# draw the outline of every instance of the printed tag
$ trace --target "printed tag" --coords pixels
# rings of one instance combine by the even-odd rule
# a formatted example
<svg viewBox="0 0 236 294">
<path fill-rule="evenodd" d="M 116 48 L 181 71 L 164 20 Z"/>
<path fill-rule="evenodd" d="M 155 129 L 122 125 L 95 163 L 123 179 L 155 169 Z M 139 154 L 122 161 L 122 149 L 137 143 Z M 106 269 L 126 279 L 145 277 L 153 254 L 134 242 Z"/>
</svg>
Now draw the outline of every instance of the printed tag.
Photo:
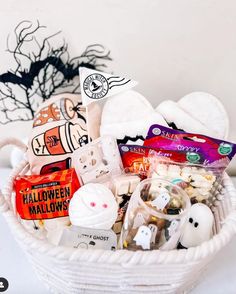
<svg viewBox="0 0 236 294">
<path fill-rule="evenodd" d="M 73 226 L 69 227 L 71 228 L 66 228 L 63 232 L 59 245 L 71 247 L 75 248 L 94 249 L 115 250 L 117 247 L 117 237 L 115 233 L 111 230 L 103 230 Z"/>
<path fill-rule="evenodd" d="M 80 73 L 80 77 L 81 91 L 83 106 L 86 106 L 95 101 L 104 99 L 117 94 L 121 92 L 126 91 L 134 87 L 138 84 L 136 81 L 122 77 L 113 75 L 106 73 L 90 69 L 84 67 L 80 67 L 79 71 Z"/>
<path fill-rule="evenodd" d="M 31 220 L 49 219 L 54 218 L 68 216 L 68 206 L 69 202 L 73 195 L 76 190 L 80 187 L 78 179 L 74 169 L 67 169 L 69 170 L 60 171 L 45 175 L 35 175 L 29 176 L 17 177 L 15 181 L 16 199 L 16 207 L 17 211 L 22 219 Z"/>
</svg>

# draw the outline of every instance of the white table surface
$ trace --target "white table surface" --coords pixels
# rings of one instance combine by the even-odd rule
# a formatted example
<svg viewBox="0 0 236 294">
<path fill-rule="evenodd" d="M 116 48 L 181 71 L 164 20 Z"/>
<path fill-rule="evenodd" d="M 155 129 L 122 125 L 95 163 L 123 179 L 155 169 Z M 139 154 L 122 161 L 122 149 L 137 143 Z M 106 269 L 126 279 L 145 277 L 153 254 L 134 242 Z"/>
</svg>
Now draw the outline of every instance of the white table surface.
<svg viewBox="0 0 236 294">
<path fill-rule="evenodd" d="M 9 282 L 9 287 L 7 291 L 2 293 L 15 294 L 49 294 L 49 292 L 43 284 L 38 280 L 29 263 L 18 245 L 14 239 L 5 222 L 5 221 L 0 214 L 0 277 L 5 277 Z M 192 294 L 236 294 L 236 236 L 229 245 L 220 251 L 205 273 L 202 279 L 196 288 L 192 292 Z M 4 175 L 2 171 L 0 172 L 1 178 L 1 183 L 7 172 Z M 233 179 L 236 185 L 236 178 Z"/>
</svg>

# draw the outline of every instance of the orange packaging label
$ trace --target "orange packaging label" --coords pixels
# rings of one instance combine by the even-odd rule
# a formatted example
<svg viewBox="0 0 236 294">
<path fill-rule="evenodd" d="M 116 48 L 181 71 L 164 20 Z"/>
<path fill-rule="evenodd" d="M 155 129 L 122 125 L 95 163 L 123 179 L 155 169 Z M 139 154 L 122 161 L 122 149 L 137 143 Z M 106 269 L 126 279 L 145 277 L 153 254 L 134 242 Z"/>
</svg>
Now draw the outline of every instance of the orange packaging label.
<svg viewBox="0 0 236 294">
<path fill-rule="evenodd" d="M 30 220 L 47 219 L 56 218 L 61 217 L 68 216 L 68 208 L 69 202 L 72 197 L 74 193 L 80 186 L 77 176 L 73 168 L 68 170 L 58 171 L 50 174 L 42 175 L 37 175 L 17 177 L 15 181 L 16 199 L 16 209 L 22 219 Z"/>
</svg>

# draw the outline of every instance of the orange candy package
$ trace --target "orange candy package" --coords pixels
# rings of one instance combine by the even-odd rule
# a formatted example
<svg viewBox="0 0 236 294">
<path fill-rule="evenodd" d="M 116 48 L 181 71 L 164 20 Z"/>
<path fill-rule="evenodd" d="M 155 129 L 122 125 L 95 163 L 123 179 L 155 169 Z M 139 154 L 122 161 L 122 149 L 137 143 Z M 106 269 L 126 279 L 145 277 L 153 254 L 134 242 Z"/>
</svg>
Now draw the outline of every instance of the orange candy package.
<svg viewBox="0 0 236 294">
<path fill-rule="evenodd" d="M 44 175 L 19 176 L 15 180 L 16 202 L 16 210 L 22 219 L 31 220 L 48 219 L 68 216 L 68 208 L 69 202 L 75 191 L 79 189 L 80 185 L 74 168 L 61 171 L 58 171 Z"/>
</svg>

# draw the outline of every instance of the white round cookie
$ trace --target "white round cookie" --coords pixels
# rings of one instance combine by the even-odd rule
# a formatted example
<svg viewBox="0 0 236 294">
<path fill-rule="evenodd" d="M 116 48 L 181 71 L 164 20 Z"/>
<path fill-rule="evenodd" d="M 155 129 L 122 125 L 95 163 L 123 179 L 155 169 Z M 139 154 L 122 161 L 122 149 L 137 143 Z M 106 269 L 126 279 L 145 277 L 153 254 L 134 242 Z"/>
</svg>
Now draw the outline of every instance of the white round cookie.
<svg viewBox="0 0 236 294">
<path fill-rule="evenodd" d="M 167 124 L 163 118 L 159 113 L 154 110 L 152 106 L 146 98 L 139 93 L 135 91 L 130 90 L 111 97 L 107 101 L 104 106 L 102 114 L 100 131 L 101 135 L 111 135 L 118 139 L 118 143 L 127 143 L 121 141 L 128 137 L 132 140 L 129 141 L 133 143 L 138 143 L 139 137 L 143 137 L 145 139 L 150 126 L 155 123 L 167 126 Z"/>
</svg>

